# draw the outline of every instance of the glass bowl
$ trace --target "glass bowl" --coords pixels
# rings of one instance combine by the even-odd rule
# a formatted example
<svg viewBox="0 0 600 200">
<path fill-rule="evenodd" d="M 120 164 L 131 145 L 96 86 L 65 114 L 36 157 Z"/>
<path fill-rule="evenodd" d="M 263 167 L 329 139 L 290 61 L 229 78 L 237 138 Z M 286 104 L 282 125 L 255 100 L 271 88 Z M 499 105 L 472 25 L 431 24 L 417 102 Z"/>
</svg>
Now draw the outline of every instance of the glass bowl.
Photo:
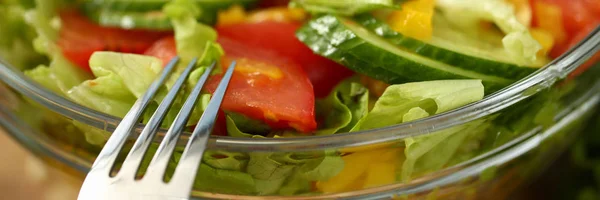
<svg viewBox="0 0 600 200">
<path fill-rule="evenodd" d="M 579 76 L 570 76 L 571 72 L 581 65 L 600 49 L 600 27 L 567 53 L 536 72 L 504 89 L 487 96 L 482 100 L 442 114 L 402 124 L 373 130 L 327 136 L 268 138 L 238 138 L 219 136 L 211 136 L 192 196 L 207 199 L 385 199 L 397 198 L 422 199 L 428 198 L 449 199 L 484 198 L 503 199 L 540 172 L 574 139 L 594 111 L 600 99 L 600 65 L 595 65 Z M 105 140 L 121 119 L 79 105 L 38 85 L 9 63 L 0 61 L 0 104 L 0 124 L 7 132 L 29 149 L 46 159 L 60 162 L 83 174 L 87 172 L 101 147 L 101 142 L 88 142 Z M 445 147 L 423 150 L 421 155 L 405 154 L 406 148 L 421 148 L 413 145 L 420 141 L 460 145 L 433 145 Z M 433 166 L 424 167 L 420 159 L 411 163 L 413 155 L 435 160 Z M 310 175 L 326 172 L 334 176 L 317 179 Z M 314 167 L 315 163 L 336 167 Z M 186 135 L 178 142 L 185 145 Z M 439 140 L 429 140 L 435 136 Z"/>
</svg>

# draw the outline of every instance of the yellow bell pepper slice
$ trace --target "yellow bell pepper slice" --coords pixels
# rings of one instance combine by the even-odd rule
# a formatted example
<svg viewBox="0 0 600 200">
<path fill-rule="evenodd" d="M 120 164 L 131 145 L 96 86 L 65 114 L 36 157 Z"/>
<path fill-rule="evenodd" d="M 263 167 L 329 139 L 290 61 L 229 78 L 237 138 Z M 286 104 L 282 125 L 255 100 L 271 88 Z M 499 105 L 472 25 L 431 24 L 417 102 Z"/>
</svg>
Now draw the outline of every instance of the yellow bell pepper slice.
<svg viewBox="0 0 600 200">
<path fill-rule="evenodd" d="M 302 9 L 298 8 L 278 7 L 263 9 L 252 13 L 248 16 L 247 21 L 251 23 L 256 23 L 265 21 L 286 22 L 303 21 L 308 17 L 307 13 Z"/>
<path fill-rule="evenodd" d="M 247 17 L 247 15 L 243 7 L 241 6 L 236 4 L 225 10 L 221 11 L 218 12 L 217 25 L 228 25 L 241 23 L 245 21 Z"/>
<path fill-rule="evenodd" d="M 550 32 L 543 29 L 535 28 L 531 29 L 530 28 L 530 33 L 534 39 L 535 39 L 539 42 L 542 47 L 543 48 L 539 50 L 537 54 L 539 56 L 547 56 L 547 55 L 554 45 L 555 40 L 553 36 Z"/>
<path fill-rule="evenodd" d="M 427 40 L 431 38 L 432 34 L 432 19 L 434 12 L 434 8 L 435 4 L 434 0 L 411 0 L 406 2 L 401 5 L 401 10 L 393 11 L 388 18 L 388 23 L 394 30 L 403 34 L 407 36 L 415 38 L 421 40 Z"/>
<path fill-rule="evenodd" d="M 332 178 L 326 181 L 320 181 L 316 183 L 316 189 L 325 193 L 330 193 L 350 191 L 364 188 L 366 186 L 374 186 L 388 184 L 395 182 L 395 171 L 396 167 L 399 163 L 398 160 L 400 157 L 399 153 L 402 152 L 400 148 L 386 148 L 367 151 L 357 152 L 342 157 L 345 164 L 341 172 Z"/>
<path fill-rule="evenodd" d="M 369 165 L 364 163 L 369 163 L 373 157 L 373 155 L 369 153 L 365 152 L 359 152 L 348 155 L 341 157 L 344 161 L 344 167 L 340 173 L 330 179 L 326 181 L 320 181 L 316 183 L 316 188 L 321 191 L 325 193 L 333 193 L 337 192 L 350 191 L 362 187 L 362 183 L 358 184 L 360 178 L 364 173 Z"/>
</svg>

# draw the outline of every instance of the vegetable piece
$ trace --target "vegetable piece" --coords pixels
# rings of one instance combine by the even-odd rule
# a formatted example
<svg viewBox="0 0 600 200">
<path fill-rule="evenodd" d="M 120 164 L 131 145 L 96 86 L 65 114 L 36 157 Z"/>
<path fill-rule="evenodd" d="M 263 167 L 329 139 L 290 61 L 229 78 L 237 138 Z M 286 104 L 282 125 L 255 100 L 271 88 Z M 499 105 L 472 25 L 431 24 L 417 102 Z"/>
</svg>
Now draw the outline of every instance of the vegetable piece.
<svg viewBox="0 0 600 200">
<path fill-rule="evenodd" d="M 301 22 L 308 17 L 306 12 L 302 9 L 297 8 L 279 7 L 274 7 L 272 8 L 263 9 L 252 12 L 248 15 L 247 21 L 251 23 L 256 23 L 268 21 L 281 22 Z"/>
<path fill-rule="evenodd" d="M 127 54 L 112 52 L 95 52 L 90 59 L 90 66 L 96 79 L 86 81 L 68 91 L 67 96 L 74 101 L 83 105 L 108 114 L 119 117 L 123 117 L 137 99 L 143 94 L 160 72 L 162 68 L 162 62 L 158 59 L 153 57 L 134 54 Z M 134 80 L 128 77 L 136 77 Z"/>
<path fill-rule="evenodd" d="M 31 70 L 23 72 L 28 76 L 49 89 L 61 95 L 66 95 L 68 90 L 89 78 L 89 74 L 76 66 L 61 53 L 56 43 L 58 36 L 58 28 L 52 23 L 57 17 L 56 11 L 61 5 L 60 1 L 55 2 L 38 0 L 36 9 L 26 13 L 26 22 L 36 29 L 37 36 L 33 42 L 34 50 L 41 54 L 48 55 L 51 60 L 49 66 L 41 65 Z"/>
<path fill-rule="evenodd" d="M 352 131 L 365 130 L 394 125 L 447 111 L 467 104 L 482 99 L 484 94 L 484 89 L 480 80 L 440 80 L 433 81 L 409 83 L 389 86 L 381 97 L 378 99 L 373 108 L 366 116 L 359 121 L 357 125 Z M 411 110 L 414 108 L 421 108 L 425 115 L 419 114 L 415 115 L 416 110 Z"/>
<path fill-rule="evenodd" d="M 600 7 L 600 3 L 587 1 L 543 0 L 530 0 L 534 7 L 533 13 L 534 17 L 534 27 L 550 32 L 555 38 L 555 43 L 550 53 L 550 57 L 558 57 L 585 38 L 596 26 L 600 25 L 600 16 L 597 12 L 597 8 Z M 582 73 L 592 65 L 600 58 L 600 54 L 594 56 L 587 62 L 581 66 L 569 76 L 574 77 Z"/>
<path fill-rule="evenodd" d="M 335 176 L 329 179 L 316 182 L 316 188 L 320 191 L 326 193 L 333 193 L 357 190 L 370 187 L 394 183 L 395 181 L 395 177 L 390 175 L 395 173 L 396 167 L 402 159 L 399 148 L 382 148 L 366 151 L 359 151 L 342 157 L 345 164 L 343 169 Z"/>
<path fill-rule="evenodd" d="M 557 44 L 563 44 L 567 39 L 567 34 L 564 28 L 563 22 L 562 20 L 563 16 L 562 10 L 558 6 L 544 2 L 535 0 L 532 0 L 533 14 L 533 19 L 532 26 L 540 29 L 545 30 L 549 32 L 553 35 L 554 39 Z"/>
<path fill-rule="evenodd" d="M 164 6 L 171 1 L 167 0 L 149 1 L 107 0 L 83 0 L 82 7 L 85 14 L 93 20 L 105 26 L 115 26 L 128 29 L 135 27 L 140 28 L 163 30 L 171 28 L 171 24 L 161 11 Z M 228 8 L 233 5 L 241 5 L 247 7 L 253 6 L 258 0 L 193 0 L 189 2 L 203 9 L 196 18 L 200 22 L 208 24 L 214 24 L 217 19 L 217 14 L 219 10 Z"/>
<path fill-rule="evenodd" d="M 83 6 L 92 8 L 96 7 L 100 7 L 106 9 L 121 11 L 146 11 L 157 10 L 162 9 L 164 5 L 170 2 L 172 0 L 162 0 L 142 1 L 120 0 L 82 0 Z M 233 5 L 237 4 L 246 6 L 250 6 L 258 0 L 191 0 L 190 2 L 200 7 L 207 10 L 212 10 L 216 8 L 227 8 Z"/>
<path fill-rule="evenodd" d="M 547 56 L 550 51 L 554 45 L 554 38 L 551 33 L 545 30 L 541 29 L 533 28 L 534 29 L 530 29 L 530 33 L 532 34 L 533 38 L 537 40 L 543 48 L 538 52 L 538 56 L 541 57 Z"/>
<path fill-rule="evenodd" d="M 235 40 L 248 46 L 254 48 L 268 49 L 276 53 L 285 58 L 300 64 L 310 79 L 317 97 L 323 97 L 327 95 L 335 85 L 352 74 L 350 70 L 334 62 L 315 54 L 295 37 L 295 32 L 301 25 L 293 22 L 278 22 L 267 21 L 258 23 L 243 23 L 216 27 L 220 37 L 226 37 Z"/>
<path fill-rule="evenodd" d="M 540 59 L 535 63 L 530 65 L 511 59 L 500 42 L 503 39 L 501 35 L 492 31 L 485 31 L 475 34 L 450 26 L 446 19 L 434 16 L 433 24 L 435 28 L 431 39 L 427 41 L 420 41 L 403 35 L 394 31 L 386 24 L 376 19 L 369 15 L 363 15 L 356 18 L 357 22 L 361 24 L 378 35 L 397 45 L 408 49 L 418 54 L 458 67 L 483 73 L 502 77 L 517 80 L 526 76 L 546 64 L 546 60 Z"/>
<path fill-rule="evenodd" d="M 89 70 L 88 60 L 93 52 L 98 51 L 114 51 L 130 53 L 143 53 L 153 42 L 166 35 L 166 32 L 158 32 L 135 30 L 124 30 L 116 28 L 112 28 L 102 27 L 91 22 L 86 19 L 78 13 L 74 11 L 66 11 L 61 13 L 62 25 L 60 29 L 60 36 L 57 42 L 65 57 L 84 69 Z"/>
<path fill-rule="evenodd" d="M 367 114 L 368 110 L 369 90 L 360 84 L 356 78 L 351 78 L 341 82 L 325 99 L 317 100 L 316 105 L 316 110 L 318 122 L 318 131 L 314 134 L 319 135 L 326 135 L 344 132 L 348 132 L 361 118 Z"/>
<path fill-rule="evenodd" d="M 402 9 L 398 11 L 393 11 L 388 18 L 388 22 L 392 28 L 396 31 L 401 33 L 409 37 L 415 38 L 421 40 L 427 40 L 431 38 L 432 32 L 432 17 L 434 13 L 434 7 L 435 5 L 434 0 L 412 0 L 406 2 L 402 4 Z"/>
<path fill-rule="evenodd" d="M 238 5 L 234 5 L 227 9 L 222 11 L 219 11 L 217 21 L 217 26 L 229 25 L 233 24 L 242 23 L 246 20 L 247 14 L 244 9 L 244 8 Z"/>
<path fill-rule="evenodd" d="M 565 30 L 569 35 L 573 35 L 577 33 L 582 29 L 590 24 L 593 24 L 600 20 L 600 16 L 595 15 L 590 9 L 595 6 L 586 7 L 588 6 L 586 2 L 579 0 L 575 1 L 569 0 L 537 0 L 540 2 L 553 5 L 560 7 L 563 14 L 562 17 Z"/>
<path fill-rule="evenodd" d="M 370 11 L 383 8 L 396 8 L 394 0 L 339 0 L 335 1 L 325 0 L 293 0 L 289 3 L 291 7 L 295 7 L 302 8 L 310 12 L 317 13 L 339 14 L 340 15 L 350 16 L 356 14 Z"/>
<path fill-rule="evenodd" d="M 485 133 L 488 123 L 478 120 L 463 125 L 451 127 L 443 130 L 421 136 L 406 139 L 404 153 L 406 158 L 402 166 L 400 173 L 400 179 L 403 181 L 408 181 L 413 177 L 442 169 L 446 165 L 454 163 L 452 159 L 460 159 L 463 155 L 456 155 L 462 145 L 467 142 L 472 142 L 471 136 Z"/>
<path fill-rule="evenodd" d="M 222 61 L 222 67 L 228 67 L 231 61 L 235 60 L 237 64 L 221 107 L 224 110 L 242 114 L 250 118 L 264 121 L 273 128 L 277 129 L 286 128 L 293 128 L 302 132 L 312 132 L 316 127 L 314 116 L 314 95 L 309 81 L 305 74 L 299 66 L 293 62 L 285 59 L 267 50 L 254 48 L 221 36 L 218 41 L 223 47 L 227 55 Z M 212 76 L 205 88 L 210 92 L 214 91 L 222 75 Z"/>
<path fill-rule="evenodd" d="M 507 0 L 507 2 L 513 5 L 515 12 L 516 19 L 522 24 L 527 27 L 530 27 L 532 22 L 532 5 L 530 4 L 530 0 Z"/>
<path fill-rule="evenodd" d="M 162 69 L 162 63 L 160 59 L 154 57 L 135 54 L 120 53 L 112 52 L 95 52 L 90 59 L 90 66 L 94 66 L 99 73 L 113 73 L 120 77 L 124 81 L 124 85 L 136 98 L 140 98 L 158 75 Z M 103 74 L 95 74 L 96 78 Z M 131 77 L 135 77 L 135 79 L 131 79 Z"/>
<path fill-rule="evenodd" d="M 508 2 L 501 0 L 437 0 L 437 8 L 441 10 L 442 15 L 450 22 L 457 26 L 467 30 L 477 30 L 481 20 L 494 22 L 506 35 L 502 40 L 503 46 L 512 59 L 529 64 L 534 63 L 537 58 L 537 53 L 541 47 L 531 36 L 528 31 L 527 27 L 520 23 L 517 19 L 513 8 Z"/>
<path fill-rule="evenodd" d="M 36 53 L 31 42 L 36 36 L 34 28 L 28 25 L 25 20 L 25 8 L 24 8 L 16 2 L 4 2 L 0 4 L 0 13 L 3 13 L 4 17 L 0 18 L 0 56 L 6 62 L 19 69 L 26 69 L 39 64 L 45 61 L 43 57 Z"/>
<path fill-rule="evenodd" d="M 327 15 L 311 21 L 297 33 L 299 39 L 304 42 L 314 51 L 319 54 L 340 62 L 351 69 L 377 79 L 391 83 L 400 83 L 414 81 L 449 79 L 463 79 L 467 78 L 476 79 L 481 79 L 487 87 L 487 91 L 492 91 L 517 80 L 513 79 L 502 78 L 495 74 L 486 74 L 444 63 L 420 55 L 397 46 L 369 31 L 364 27 L 351 20 L 344 18 Z"/>
<path fill-rule="evenodd" d="M 174 37 L 170 36 L 168 36 L 157 41 L 149 48 L 144 52 L 144 55 L 148 55 L 153 56 L 162 60 L 163 64 L 166 64 L 177 55 L 176 45 Z"/>
<path fill-rule="evenodd" d="M 162 30 L 171 30 L 172 28 L 169 18 L 162 12 L 158 11 L 139 12 L 131 11 L 117 11 L 105 9 L 101 9 L 97 11 L 90 11 L 86 12 L 87 17 L 93 21 L 103 26 L 114 27 L 119 27 L 125 29 L 139 29 Z"/>
<path fill-rule="evenodd" d="M 236 5 L 226 10 L 219 12 L 217 23 L 217 26 L 221 26 L 237 24 L 246 22 L 253 23 L 257 23 L 266 21 L 279 22 L 301 22 L 308 17 L 304 10 L 296 8 L 280 7 L 276 7 L 257 10 L 250 13 L 246 13 L 243 7 Z"/>
</svg>

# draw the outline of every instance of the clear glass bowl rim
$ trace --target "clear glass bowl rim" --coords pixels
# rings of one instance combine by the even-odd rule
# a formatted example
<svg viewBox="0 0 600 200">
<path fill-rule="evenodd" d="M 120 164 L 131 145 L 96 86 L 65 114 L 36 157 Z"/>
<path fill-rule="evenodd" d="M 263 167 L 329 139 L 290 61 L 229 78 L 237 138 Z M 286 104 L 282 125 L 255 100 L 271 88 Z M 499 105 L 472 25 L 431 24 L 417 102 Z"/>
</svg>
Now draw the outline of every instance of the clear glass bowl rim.
<svg viewBox="0 0 600 200">
<path fill-rule="evenodd" d="M 600 50 L 600 27 L 597 27 L 594 31 L 578 44 L 566 53 L 532 74 L 499 91 L 487 96 L 482 100 L 469 104 L 457 109 L 412 122 L 376 129 L 350 133 L 325 136 L 318 136 L 287 138 L 238 138 L 223 136 L 211 136 L 208 143 L 209 148 L 214 148 L 222 150 L 243 151 L 309 151 L 358 146 L 389 142 L 425 134 L 471 121 L 492 114 L 535 94 L 540 91 L 550 87 L 558 80 L 564 78 L 595 53 Z M 111 132 L 119 122 L 120 118 L 105 114 L 80 105 L 48 90 L 27 77 L 21 72 L 0 58 L 0 79 L 5 83 L 23 95 L 62 115 L 77 121 Z M 183 138 L 183 143 L 188 138 Z"/>
</svg>

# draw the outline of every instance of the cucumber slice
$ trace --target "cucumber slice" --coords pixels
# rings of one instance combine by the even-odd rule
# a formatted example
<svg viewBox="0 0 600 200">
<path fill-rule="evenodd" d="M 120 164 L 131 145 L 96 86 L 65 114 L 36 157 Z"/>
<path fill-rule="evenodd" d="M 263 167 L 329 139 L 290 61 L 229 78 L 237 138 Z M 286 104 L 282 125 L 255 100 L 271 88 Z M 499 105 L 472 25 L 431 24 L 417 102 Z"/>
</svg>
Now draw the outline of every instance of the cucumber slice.
<svg viewBox="0 0 600 200">
<path fill-rule="evenodd" d="M 306 44 L 314 51 L 319 54 L 343 64 L 349 68 L 360 73 L 366 71 L 378 73 L 376 75 L 372 74 L 364 74 L 380 80 L 388 81 L 375 76 L 384 76 L 391 80 L 423 81 L 430 80 L 457 79 L 481 79 L 486 86 L 486 91 L 490 92 L 512 83 L 516 80 L 480 73 L 445 63 L 420 55 L 391 43 L 352 20 L 346 18 L 329 15 L 324 15 L 309 22 L 297 32 L 298 38 Z M 391 77 L 397 77 L 394 79 L 388 78 Z"/>
<path fill-rule="evenodd" d="M 88 17 L 97 23 L 104 26 L 120 27 L 126 29 L 141 29 L 164 30 L 168 30 L 172 29 L 171 23 L 169 18 L 163 13 L 159 11 L 137 12 L 127 12 L 117 11 L 104 10 L 97 12 L 86 12 Z"/>
<path fill-rule="evenodd" d="M 135 11 L 139 12 L 146 11 L 153 11 L 162 9 L 163 5 L 169 2 L 171 0 L 80 0 L 85 9 L 96 10 L 99 8 L 111 10 L 116 11 Z M 234 4 L 239 4 L 245 6 L 251 6 L 259 0 L 191 0 L 204 8 L 203 9 L 205 10 L 226 8 Z"/>
<path fill-rule="evenodd" d="M 503 35 L 491 31 L 484 34 L 474 35 L 453 28 L 449 26 L 447 21 L 440 17 L 434 17 L 434 30 L 432 38 L 428 41 L 422 41 L 405 36 L 393 30 L 385 23 L 369 15 L 356 16 L 356 21 L 365 27 L 394 44 L 416 53 L 444 63 L 469 70 L 485 74 L 492 74 L 496 76 L 512 79 L 520 79 L 532 73 L 547 63 L 548 61 L 544 59 L 540 59 L 535 63 L 528 66 L 522 63 L 516 63 L 508 58 L 511 58 L 504 49 L 501 42 Z"/>
<path fill-rule="evenodd" d="M 368 62 L 359 59 L 350 54 L 346 54 L 342 51 L 336 50 L 324 52 L 327 49 L 322 48 L 330 45 L 331 38 L 326 35 L 320 35 L 313 29 L 305 26 L 300 28 L 296 34 L 299 39 L 309 46 L 308 47 L 319 54 L 327 57 L 339 63 L 351 69 L 356 72 L 366 75 L 370 77 L 387 83 L 394 84 L 412 82 L 413 80 L 394 73 L 383 68 L 375 67 L 363 67 L 369 65 Z M 332 49 L 336 47 L 331 47 Z"/>
</svg>

